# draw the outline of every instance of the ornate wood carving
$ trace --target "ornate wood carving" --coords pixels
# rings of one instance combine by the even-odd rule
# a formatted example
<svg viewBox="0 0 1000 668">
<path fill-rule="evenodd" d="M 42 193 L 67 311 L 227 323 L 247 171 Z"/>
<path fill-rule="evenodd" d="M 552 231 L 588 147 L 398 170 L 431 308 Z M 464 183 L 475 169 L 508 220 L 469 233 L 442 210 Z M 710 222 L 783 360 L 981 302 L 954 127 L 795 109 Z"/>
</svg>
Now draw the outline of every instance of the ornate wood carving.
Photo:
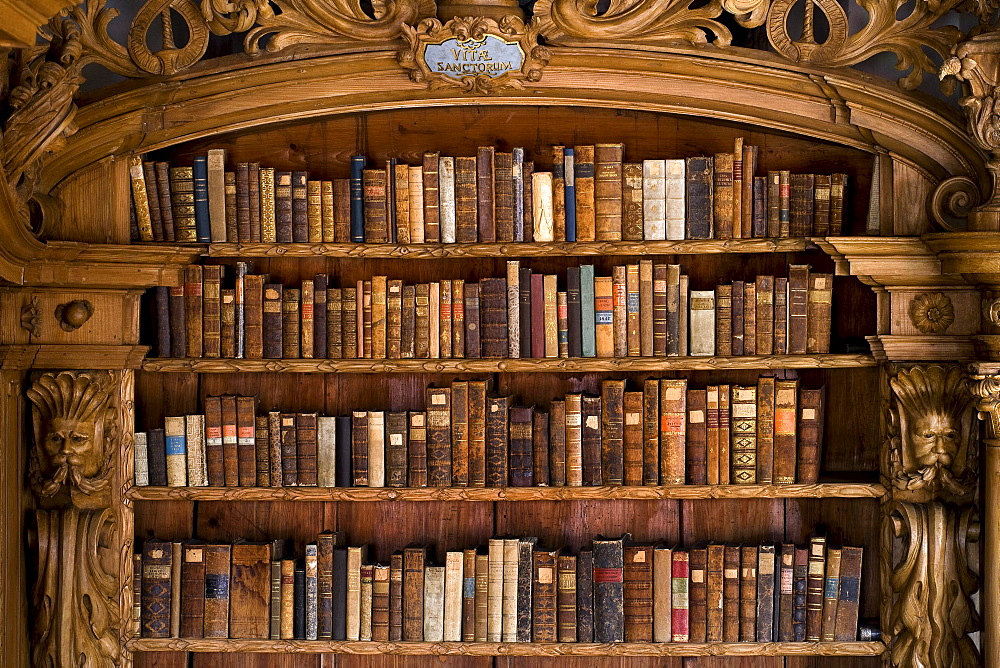
<svg viewBox="0 0 1000 668">
<path fill-rule="evenodd" d="M 940 333 L 946 331 L 954 321 L 955 317 L 951 299 L 943 293 L 939 292 L 918 294 L 910 303 L 909 316 L 912 323 L 917 329 L 924 333 Z"/>
<path fill-rule="evenodd" d="M 41 336 L 41 327 L 40 322 L 41 312 L 37 295 L 32 295 L 29 302 L 22 306 L 20 320 L 21 328 L 29 332 L 32 336 L 37 337 Z"/>
<path fill-rule="evenodd" d="M 76 330 L 80 327 L 92 317 L 94 313 L 94 309 L 90 302 L 86 300 L 74 300 L 67 303 L 58 305 L 54 313 L 55 317 L 59 322 L 61 329 L 68 332 Z"/>
<path fill-rule="evenodd" d="M 996 363 L 985 363 L 973 368 L 975 372 L 971 389 L 977 400 L 978 417 L 985 423 L 984 435 L 983 480 L 983 506 L 986 510 L 983 521 L 982 586 L 981 609 L 990 613 L 983 627 L 983 645 L 984 665 L 1000 665 L 1000 626 L 992 618 L 1000 605 L 1000 522 L 995 511 L 1000 505 L 1000 377 Z"/>
</svg>

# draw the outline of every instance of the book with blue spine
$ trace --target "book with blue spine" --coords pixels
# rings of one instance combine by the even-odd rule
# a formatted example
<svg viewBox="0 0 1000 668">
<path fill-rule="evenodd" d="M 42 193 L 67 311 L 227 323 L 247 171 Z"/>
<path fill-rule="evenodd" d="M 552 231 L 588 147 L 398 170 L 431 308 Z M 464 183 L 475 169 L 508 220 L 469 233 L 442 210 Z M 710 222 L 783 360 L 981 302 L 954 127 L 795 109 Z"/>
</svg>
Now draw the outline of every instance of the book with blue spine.
<svg viewBox="0 0 1000 668">
<path fill-rule="evenodd" d="M 575 153 L 573 148 L 565 148 L 564 153 L 565 204 L 566 228 L 566 241 L 576 242 L 576 210 L 575 165 Z"/>
<path fill-rule="evenodd" d="M 194 204 L 197 242 L 202 243 L 211 243 L 210 215 L 208 193 L 208 175 L 207 156 L 200 156 L 193 159 Z"/>
<path fill-rule="evenodd" d="M 364 218 L 363 173 L 366 162 L 365 156 L 361 155 L 351 156 L 350 167 L 350 226 L 351 242 L 358 243 L 364 243 Z"/>
</svg>

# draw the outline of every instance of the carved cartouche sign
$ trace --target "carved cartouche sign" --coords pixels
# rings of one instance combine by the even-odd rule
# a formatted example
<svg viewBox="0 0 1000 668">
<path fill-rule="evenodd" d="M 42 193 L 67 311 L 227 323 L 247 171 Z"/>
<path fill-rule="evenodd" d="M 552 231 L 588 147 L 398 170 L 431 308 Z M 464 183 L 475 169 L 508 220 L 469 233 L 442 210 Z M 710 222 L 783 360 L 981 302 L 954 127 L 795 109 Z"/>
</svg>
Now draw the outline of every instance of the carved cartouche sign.
<svg viewBox="0 0 1000 668">
<path fill-rule="evenodd" d="M 498 21 L 485 17 L 455 18 L 443 24 L 436 19 L 425 19 L 416 27 L 403 25 L 403 34 L 409 47 L 399 53 L 399 63 L 410 72 L 410 79 L 418 83 L 426 83 L 430 89 L 453 87 L 468 93 L 488 94 L 507 88 L 524 88 L 523 81 L 538 81 L 541 77 L 541 68 L 548 62 L 549 51 L 537 43 L 537 29 L 526 27 L 521 19 L 510 15 Z"/>
</svg>

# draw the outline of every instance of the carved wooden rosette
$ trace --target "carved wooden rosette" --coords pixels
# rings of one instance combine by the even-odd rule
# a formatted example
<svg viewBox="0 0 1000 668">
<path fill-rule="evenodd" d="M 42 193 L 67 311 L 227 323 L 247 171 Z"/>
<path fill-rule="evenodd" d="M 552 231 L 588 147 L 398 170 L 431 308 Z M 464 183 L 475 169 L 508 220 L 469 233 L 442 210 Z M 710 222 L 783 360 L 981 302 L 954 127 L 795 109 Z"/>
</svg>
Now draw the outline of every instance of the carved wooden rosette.
<svg viewBox="0 0 1000 668">
<path fill-rule="evenodd" d="M 131 503 L 125 496 L 132 479 L 133 371 L 61 371 L 41 374 L 26 392 L 31 405 L 35 442 L 29 457 L 29 477 L 39 509 L 35 512 L 38 554 L 38 576 L 32 596 L 33 612 L 32 664 L 57 668 L 87 666 L 99 667 L 131 665 L 130 655 L 121 648 L 132 635 L 131 554 L 133 549 Z"/>
<path fill-rule="evenodd" d="M 978 510 L 979 464 L 978 431 L 968 377 L 958 365 L 887 365 L 883 394 L 886 436 L 882 454 L 882 480 L 888 492 L 882 504 L 881 577 L 883 594 L 888 604 L 882 607 L 882 634 L 890 645 L 889 662 L 895 666 L 978 666 L 980 654 L 968 635 L 980 629 L 980 619 L 973 596 L 979 589 L 979 519 Z"/>
</svg>

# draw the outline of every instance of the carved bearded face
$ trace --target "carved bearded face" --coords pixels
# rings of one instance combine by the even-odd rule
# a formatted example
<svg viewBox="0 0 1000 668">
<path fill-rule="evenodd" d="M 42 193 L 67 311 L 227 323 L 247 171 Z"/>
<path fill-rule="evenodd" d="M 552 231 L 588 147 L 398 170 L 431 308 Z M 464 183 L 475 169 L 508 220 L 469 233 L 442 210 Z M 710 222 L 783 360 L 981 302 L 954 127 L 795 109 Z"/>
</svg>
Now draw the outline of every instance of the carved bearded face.
<svg viewBox="0 0 1000 668">
<path fill-rule="evenodd" d="M 950 467 L 959 449 L 960 432 L 952 417 L 937 413 L 920 416 L 916 419 L 910 432 L 910 437 L 913 448 L 913 454 L 921 467 Z"/>
<path fill-rule="evenodd" d="M 100 467 L 100 456 L 95 442 L 96 428 L 94 422 L 83 421 L 71 418 L 55 417 L 49 422 L 42 446 L 49 460 L 52 469 L 68 474 L 69 479 L 75 478 L 78 474 L 86 478 L 95 477 Z"/>
</svg>

